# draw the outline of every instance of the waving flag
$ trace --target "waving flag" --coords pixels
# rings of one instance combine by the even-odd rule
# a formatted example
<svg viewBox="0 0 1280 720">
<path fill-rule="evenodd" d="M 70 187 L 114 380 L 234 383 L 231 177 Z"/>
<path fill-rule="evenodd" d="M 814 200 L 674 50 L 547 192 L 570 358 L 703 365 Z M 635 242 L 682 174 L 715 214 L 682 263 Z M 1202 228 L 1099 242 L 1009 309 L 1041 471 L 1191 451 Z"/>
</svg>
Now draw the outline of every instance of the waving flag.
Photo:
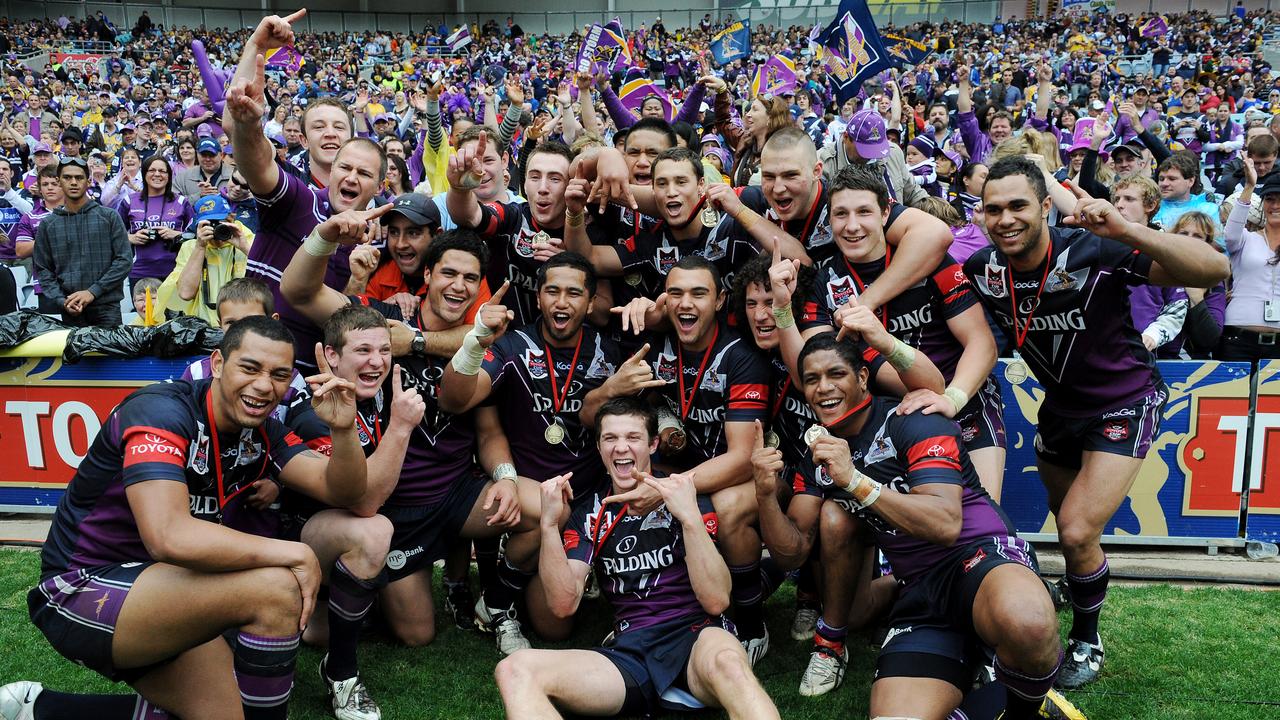
<svg viewBox="0 0 1280 720">
<path fill-rule="evenodd" d="M 645 100 L 655 95 L 663 105 L 665 121 L 672 122 L 675 112 L 672 102 L 664 92 L 645 77 L 640 77 L 624 83 L 617 95 L 621 103 L 638 118 L 641 116 L 641 108 Z"/>
<path fill-rule="evenodd" d="M 749 25 L 742 21 L 736 21 L 716 34 L 711 41 L 710 49 L 717 65 L 724 65 L 737 59 L 749 56 L 751 51 L 750 30 Z"/>
<path fill-rule="evenodd" d="M 891 67 L 888 53 L 872 18 L 865 0 L 842 0 L 835 20 L 817 35 L 815 41 L 822 49 L 821 60 L 836 91 L 838 101 L 842 103 L 857 95 L 864 81 Z"/>
<path fill-rule="evenodd" d="M 783 55 L 774 55 L 765 62 L 758 66 L 751 85 L 753 97 L 768 96 L 779 96 L 790 92 L 794 92 L 797 86 L 797 78 L 794 61 L 790 58 Z"/>
<path fill-rule="evenodd" d="M 891 57 L 891 62 L 900 67 L 907 65 L 915 66 L 924 62 L 933 52 L 933 48 L 919 41 L 906 37 L 888 33 L 884 33 L 882 37 L 886 44 L 886 49 Z"/>
<path fill-rule="evenodd" d="M 1140 33 L 1142 37 L 1151 38 L 1159 37 L 1167 34 L 1169 30 L 1166 19 L 1162 16 L 1158 15 L 1144 22 L 1140 29 Z"/>
<path fill-rule="evenodd" d="M 592 72 L 594 65 L 601 64 L 608 72 L 616 72 L 624 70 L 632 64 L 631 53 L 626 41 L 625 32 L 619 18 L 615 18 L 606 24 L 593 24 L 584 37 L 577 56 L 575 67 L 577 71 L 587 73 Z"/>
<path fill-rule="evenodd" d="M 456 30 L 446 38 L 445 43 L 451 52 L 457 52 L 471 43 L 472 39 L 468 26 L 464 25 Z"/>
<path fill-rule="evenodd" d="M 265 55 L 265 67 L 281 70 L 289 74 L 296 74 L 301 68 L 303 64 L 303 58 L 294 46 L 286 45 L 269 51 Z"/>
</svg>

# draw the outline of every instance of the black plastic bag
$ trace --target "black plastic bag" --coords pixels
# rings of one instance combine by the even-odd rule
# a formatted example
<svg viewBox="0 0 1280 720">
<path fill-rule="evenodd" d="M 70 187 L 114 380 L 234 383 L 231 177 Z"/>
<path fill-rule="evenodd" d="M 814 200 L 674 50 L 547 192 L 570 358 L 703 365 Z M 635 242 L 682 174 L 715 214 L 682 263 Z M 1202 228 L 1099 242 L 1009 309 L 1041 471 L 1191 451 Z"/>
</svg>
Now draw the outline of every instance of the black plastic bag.
<svg viewBox="0 0 1280 720">
<path fill-rule="evenodd" d="M 65 362 L 73 363 L 90 353 L 98 353 L 113 357 L 139 357 L 144 356 L 169 357 L 208 354 L 220 344 L 223 334 L 221 329 L 209 326 L 203 319 L 187 316 L 181 316 L 155 327 L 123 326 L 112 328 L 80 328 L 73 331 L 67 340 L 63 355 Z"/>
<path fill-rule="evenodd" d="M 34 338 L 52 331 L 71 329 L 71 326 L 65 325 L 56 318 L 28 309 L 0 316 L 0 348 L 9 348 L 14 347 Z"/>
</svg>

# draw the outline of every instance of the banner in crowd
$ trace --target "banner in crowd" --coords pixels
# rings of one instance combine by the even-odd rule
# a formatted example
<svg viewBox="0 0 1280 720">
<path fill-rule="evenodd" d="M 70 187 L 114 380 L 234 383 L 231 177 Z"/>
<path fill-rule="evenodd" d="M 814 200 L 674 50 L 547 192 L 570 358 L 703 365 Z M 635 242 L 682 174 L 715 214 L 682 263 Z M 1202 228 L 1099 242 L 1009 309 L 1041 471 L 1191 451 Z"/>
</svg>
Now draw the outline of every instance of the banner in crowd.
<svg viewBox="0 0 1280 720">
<path fill-rule="evenodd" d="M 857 95 L 864 81 L 892 67 L 888 55 L 865 0 L 841 0 L 835 20 L 811 39 L 820 49 L 820 59 L 836 92 L 838 102 L 842 103 Z"/>
<path fill-rule="evenodd" d="M 468 25 L 465 24 L 446 37 L 445 43 L 451 52 L 458 52 L 473 42 Z"/>
<path fill-rule="evenodd" d="M 1158 15 L 1147 20 L 1140 28 L 1141 37 L 1154 38 L 1162 36 L 1168 33 L 1169 28 L 1167 22 L 1163 16 Z"/>
<path fill-rule="evenodd" d="M 1114 14 L 1115 8 L 1115 0 L 1062 0 L 1061 9 L 1062 14 L 1084 17 L 1106 13 Z"/>
<path fill-rule="evenodd" d="M 751 51 L 750 30 L 749 24 L 743 21 L 735 21 L 727 27 L 714 35 L 710 44 L 710 49 L 716 64 L 724 65 L 740 58 L 748 57 Z"/>
<path fill-rule="evenodd" d="M 672 122 L 675 114 L 674 107 L 667 94 L 645 77 L 639 77 L 623 84 L 618 93 L 619 102 L 638 118 L 641 116 L 641 109 L 645 100 L 651 97 L 655 97 L 661 102 L 667 122 Z"/>
<path fill-rule="evenodd" d="M 265 56 L 265 67 L 271 69 L 277 69 L 289 74 L 296 74 L 301 68 L 305 60 L 293 45 L 286 45 L 268 51 Z"/>
<path fill-rule="evenodd" d="M 883 33 L 882 37 L 892 62 L 900 68 L 905 65 L 918 65 L 924 62 L 933 52 L 933 46 L 911 38 L 889 33 Z"/>
<path fill-rule="evenodd" d="M 794 61 L 790 58 L 779 54 L 771 57 L 757 67 L 751 86 L 752 97 L 771 96 L 780 96 L 789 92 L 794 93 L 797 86 L 797 78 Z"/>
<path fill-rule="evenodd" d="M 103 75 L 103 62 L 107 57 L 100 54 L 52 52 L 49 61 L 51 65 L 60 64 L 71 73 L 78 73 L 98 75 Z"/>
<path fill-rule="evenodd" d="M 577 72 L 590 73 L 596 65 L 600 65 L 608 72 L 621 72 L 632 64 L 630 52 L 620 18 L 615 18 L 605 25 L 597 23 L 592 25 L 584 37 L 579 49 L 575 65 Z"/>
</svg>

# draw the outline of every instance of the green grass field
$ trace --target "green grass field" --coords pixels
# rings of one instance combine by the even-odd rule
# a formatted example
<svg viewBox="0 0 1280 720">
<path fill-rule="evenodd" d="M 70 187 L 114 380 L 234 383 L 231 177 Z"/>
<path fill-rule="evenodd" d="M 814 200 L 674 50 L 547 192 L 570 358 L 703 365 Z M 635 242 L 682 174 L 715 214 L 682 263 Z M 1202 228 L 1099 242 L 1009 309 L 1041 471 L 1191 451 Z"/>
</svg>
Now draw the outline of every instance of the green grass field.
<svg viewBox="0 0 1280 720">
<path fill-rule="evenodd" d="M 1260 720 L 1280 717 L 1280 654 L 1277 650 L 1280 592 L 1204 588 L 1190 590 L 1161 586 L 1111 589 L 1102 624 L 1108 654 L 1103 679 L 1087 690 L 1068 695 L 1092 719 L 1199 720 Z M 362 674 L 387 718 L 501 718 L 503 709 L 491 673 L 499 657 L 489 637 L 454 629 L 450 622 L 431 647 L 409 650 L 372 637 L 362 644 Z M 95 674 L 57 656 L 27 619 L 25 595 L 38 576 L 38 555 L 28 550 L 2 549 L 0 557 L 0 682 L 29 678 L 64 691 L 120 692 Z M 788 585 L 770 600 L 772 649 L 756 670 L 786 719 L 865 718 L 874 649 L 858 638 L 851 639 L 851 663 L 844 686 L 823 698 L 801 698 L 795 690 L 807 659 L 808 643 L 793 642 L 785 632 L 790 621 L 792 592 Z M 321 654 L 308 648 L 300 660 L 292 717 L 318 720 L 329 717 L 315 669 Z M 590 646 L 607 632 L 610 616 L 608 604 L 584 605 L 584 622 L 571 645 Z M 695 717 L 718 717 L 715 712 Z"/>
</svg>

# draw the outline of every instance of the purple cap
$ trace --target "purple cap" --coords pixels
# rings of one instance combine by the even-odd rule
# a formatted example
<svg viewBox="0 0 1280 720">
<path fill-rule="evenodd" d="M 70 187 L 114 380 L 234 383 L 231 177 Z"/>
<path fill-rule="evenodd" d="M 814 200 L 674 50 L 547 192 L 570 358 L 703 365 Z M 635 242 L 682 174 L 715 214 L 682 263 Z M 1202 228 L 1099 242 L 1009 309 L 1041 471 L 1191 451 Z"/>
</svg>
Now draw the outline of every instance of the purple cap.
<svg viewBox="0 0 1280 720">
<path fill-rule="evenodd" d="M 121 126 L 121 131 L 136 131 L 136 126 L 132 123 L 126 123 Z"/>
<path fill-rule="evenodd" d="M 388 121 L 392 118 L 386 113 L 378 113 L 373 119 L 373 123 Z"/>
<path fill-rule="evenodd" d="M 875 110 L 865 109 L 854 113 L 847 126 L 846 133 L 853 142 L 859 156 L 868 160 L 877 160 L 885 158 L 889 153 L 890 144 L 886 131 L 884 119 Z"/>
<path fill-rule="evenodd" d="M 281 134 L 275 134 L 268 136 L 269 141 L 278 147 L 286 147 L 287 144 L 284 138 Z"/>
<path fill-rule="evenodd" d="M 42 152 L 51 153 L 53 152 L 52 148 L 49 144 L 44 142 L 39 142 L 35 147 L 33 152 L 38 154 Z"/>
</svg>

